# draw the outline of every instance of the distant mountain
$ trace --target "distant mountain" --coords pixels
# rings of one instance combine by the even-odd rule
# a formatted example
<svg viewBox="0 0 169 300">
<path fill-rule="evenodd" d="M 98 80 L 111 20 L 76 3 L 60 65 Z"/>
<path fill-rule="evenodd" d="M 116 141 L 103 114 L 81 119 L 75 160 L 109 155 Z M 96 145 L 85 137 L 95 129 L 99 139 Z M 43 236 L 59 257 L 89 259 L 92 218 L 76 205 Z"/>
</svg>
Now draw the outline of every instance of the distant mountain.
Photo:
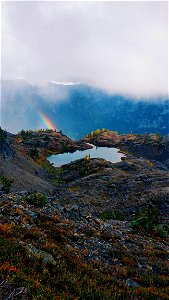
<svg viewBox="0 0 169 300">
<path fill-rule="evenodd" d="M 66 134 L 74 138 L 79 138 L 98 128 L 106 128 L 123 133 L 144 133 L 148 132 L 165 134 L 169 134 L 169 99 L 149 99 L 149 101 L 144 99 L 138 100 L 120 95 L 112 95 L 103 90 L 98 89 L 94 87 L 72 82 L 50 82 L 44 85 L 32 85 L 23 80 L 17 80 L 15 81 L 2 81 L 2 127 L 10 131 L 15 132 L 22 129 L 34 129 L 46 126 L 41 118 L 41 113 L 44 114 L 56 124 L 57 129 L 61 130 Z"/>
</svg>

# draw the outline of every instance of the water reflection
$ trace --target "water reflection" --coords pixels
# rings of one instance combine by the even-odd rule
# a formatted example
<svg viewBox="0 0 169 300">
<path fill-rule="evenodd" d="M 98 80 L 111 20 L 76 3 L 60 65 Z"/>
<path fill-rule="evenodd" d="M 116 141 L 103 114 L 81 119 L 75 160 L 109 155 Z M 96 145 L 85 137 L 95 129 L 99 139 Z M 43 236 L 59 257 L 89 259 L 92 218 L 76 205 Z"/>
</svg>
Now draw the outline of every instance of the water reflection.
<svg viewBox="0 0 169 300">
<path fill-rule="evenodd" d="M 101 147 L 97 147 L 93 145 L 92 144 L 93 148 L 91 149 L 86 149 L 88 150 L 80 151 L 78 150 L 72 153 L 66 153 L 55 155 L 53 155 L 49 157 L 48 158 L 49 161 L 54 164 L 54 166 L 58 167 L 71 162 L 85 157 L 86 155 L 90 157 L 91 158 L 102 158 L 106 160 L 114 163 L 122 161 L 121 160 L 121 158 L 125 156 L 124 154 L 117 152 L 120 150 L 116 148 Z"/>
</svg>

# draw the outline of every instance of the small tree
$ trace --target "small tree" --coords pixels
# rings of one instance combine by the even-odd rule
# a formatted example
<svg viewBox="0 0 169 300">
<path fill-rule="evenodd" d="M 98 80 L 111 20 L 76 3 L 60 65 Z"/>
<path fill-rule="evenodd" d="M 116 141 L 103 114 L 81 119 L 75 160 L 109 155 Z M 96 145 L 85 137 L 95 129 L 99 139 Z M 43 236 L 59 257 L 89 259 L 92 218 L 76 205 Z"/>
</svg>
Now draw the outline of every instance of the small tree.
<svg viewBox="0 0 169 300">
<path fill-rule="evenodd" d="M 0 177 L 0 181 L 2 185 L 1 190 L 7 192 L 7 194 L 10 190 L 11 186 L 14 181 L 13 180 L 6 177 L 2 175 Z"/>
<path fill-rule="evenodd" d="M 132 228 L 133 232 L 143 234 L 151 235 L 155 235 L 165 238 L 168 236 L 168 227 L 166 224 L 162 224 L 161 220 L 158 213 L 157 209 L 151 206 L 147 207 L 141 212 L 137 216 L 130 224 L 129 227 Z"/>
<path fill-rule="evenodd" d="M 39 153 L 37 149 L 38 148 L 34 148 L 29 150 L 29 154 L 31 158 L 36 159 L 39 157 Z"/>
<path fill-rule="evenodd" d="M 87 154 L 84 159 L 87 161 L 90 161 L 90 154 Z"/>
<path fill-rule="evenodd" d="M 32 194 L 31 194 L 27 196 L 24 198 L 26 202 L 27 202 L 32 205 L 34 205 L 36 207 L 41 207 L 45 206 L 48 202 L 48 197 L 45 195 L 41 193 L 34 193 Z"/>
</svg>

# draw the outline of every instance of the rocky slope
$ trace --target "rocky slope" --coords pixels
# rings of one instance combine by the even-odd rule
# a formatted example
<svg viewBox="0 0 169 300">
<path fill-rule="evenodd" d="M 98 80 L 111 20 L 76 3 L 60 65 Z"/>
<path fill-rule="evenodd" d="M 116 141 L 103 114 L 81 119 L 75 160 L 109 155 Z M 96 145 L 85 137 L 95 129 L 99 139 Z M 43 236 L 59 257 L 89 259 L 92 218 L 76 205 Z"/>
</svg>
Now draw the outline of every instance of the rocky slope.
<svg viewBox="0 0 169 300">
<path fill-rule="evenodd" d="M 88 147 L 84 142 L 74 142 L 59 133 L 53 132 L 27 133 L 26 138 L 20 135 L 7 137 L 6 143 L 15 152 L 12 158 L 7 154 L 1 157 L 5 167 L 9 164 L 12 174 L 8 168 L 8 174 L 3 168 L 3 175 L 15 180 L 9 191 L 1 190 L 0 215 L 1 220 L 0 229 L 0 254 L 2 262 L 0 268 L 0 296 L 4 300 L 9 296 L 13 299 L 137 299 L 169 299 L 169 279 L 168 275 L 169 261 L 169 241 L 167 224 L 169 220 L 169 183 L 168 168 L 165 163 L 168 144 L 167 138 L 151 135 L 140 136 L 130 135 L 120 136 L 111 132 L 98 132 L 83 139 L 98 145 L 116 146 L 128 152 L 120 163 L 113 164 L 102 159 L 82 159 L 56 169 L 46 162 L 45 156 L 52 152 L 61 152 Z M 25 172 L 29 173 L 30 178 L 26 187 L 26 179 L 22 190 L 21 182 L 25 176 Z M 12 169 L 14 164 L 23 171 L 23 176 Z M 144 147 L 151 150 L 147 155 Z M 44 183 L 44 190 L 40 184 L 41 179 Z M 141 145 L 143 145 L 143 151 L 141 154 Z"/>
<path fill-rule="evenodd" d="M 47 171 L 42 167 L 42 163 L 45 157 L 50 154 L 59 153 L 70 151 L 74 151 L 78 149 L 86 149 L 90 146 L 82 142 L 76 142 L 63 135 L 60 133 L 53 131 L 40 131 L 34 132 L 28 131 L 24 131 L 16 135 L 6 133 L 7 136 L 3 139 L 2 138 L 0 144 L 1 156 L 0 154 L 1 171 L 2 175 L 14 179 L 13 188 L 17 190 L 39 191 L 48 193 L 52 191 L 53 187 L 50 181 L 49 175 Z"/>
</svg>

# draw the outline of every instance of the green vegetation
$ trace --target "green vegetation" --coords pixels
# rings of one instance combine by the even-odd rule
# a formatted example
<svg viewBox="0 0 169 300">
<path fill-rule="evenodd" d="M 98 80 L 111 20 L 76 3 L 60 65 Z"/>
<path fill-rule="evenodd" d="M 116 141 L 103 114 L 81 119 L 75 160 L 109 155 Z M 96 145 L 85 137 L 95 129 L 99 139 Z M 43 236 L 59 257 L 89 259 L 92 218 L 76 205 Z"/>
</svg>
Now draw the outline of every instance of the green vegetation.
<svg viewBox="0 0 169 300">
<path fill-rule="evenodd" d="M 22 129 L 19 133 L 18 131 L 18 136 L 19 136 L 23 139 L 25 139 L 31 136 L 35 133 L 49 133 L 56 132 L 56 130 L 50 129 L 43 129 L 33 130 L 35 131 L 31 130 L 24 130 Z"/>
<path fill-rule="evenodd" d="M 11 186 L 14 181 L 13 180 L 6 177 L 2 175 L 0 177 L 0 182 L 2 185 L 1 190 L 7 192 L 7 194 L 10 190 Z"/>
<path fill-rule="evenodd" d="M 111 211 L 108 210 L 103 212 L 99 215 L 99 219 L 104 220 L 112 220 L 110 219 L 115 220 L 120 220 L 120 221 L 124 220 L 124 216 L 117 210 L 115 209 Z"/>
<path fill-rule="evenodd" d="M 57 186 L 58 184 L 63 183 L 63 177 L 62 179 L 63 169 L 60 167 L 52 167 L 54 168 L 54 172 L 53 170 L 52 173 L 53 175 L 51 180 L 52 184 Z"/>
<path fill-rule="evenodd" d="M 88 156 L 87 155 L 87 160 L 86 158 L 75 161 L 71 164 L 70 163 L 69 168 L 72 171 L 76 171 L 80 173 L 78 174 L 82 177 L 86 175 L 87 174 L 91 174 L 90 165 L 90 160 Z"/>
<path fill-rule="evenodd" d="M 46 133 L 44 132 L 49 133 L 56 132 L 56 129 L 37 129 L 39 130 L 35 130 L 35 132 L 43 132 Z"/>
<path fill-rule="evenodd" d="M 29 154 L 31 158 L 36 159 L 39 157 L 39 153 L 37 148 L 33 148 L 29 150 Z"/>
<path fill-rule="evenodd" d="M 21 138 L 25 140 L 26 138 L 30 137 L 33 133 L 33 131 L 31 130 L 24 130 L 22 129 L 18 134 Z"/>
<path fill-rule="evenodd" d="M 88 154 L 83 158 L 87 161 L 90 161 L 90 154 Z"/>
<path fill-rule="evenodd" d="M 48 197 L 45 195 L 41 193 L 34 193 L 29 195 L 28 195 L 24 198 L 27 203 L 28 201 L 28 203 L 38 207 L 42 207 L 45 206 L 48 202 Z"/>
<path fill-rule="evenodd" d="M 38 164 L 42 166 L 45 170 L 47 170 L 48 173 L 50 177 L 50 179 L 53 185 L 58 185 L 58 184 L 63 182 L 63 180 L 62 175 L 63 171 L 62 167 L 54 167 L 45 157 L 44 159 L 40 159 L 38 162 Z M 49 150 L 48 153 L 49 155 Z"/>
<path fill-rule="evenodd" d="M 162 238 L 167 238 L 169 230 L 169 227 L 165 224 L 161 223 L 161 220 L 158 213 L 157 209 L 153 207 L 147 207 L 130 223 L 130 228 L 132 228 L 133 232 L 141 234 L 151 235 L 154 236 L 158 236 Z"/>
<path fill-rule="evenodd" d="M 155 135 L 159 138 L 157 139 L 161 139 L 162 137 L 162 136 L 158 131 Z"/>
<path fill-rule="evenodd" d="M 103 129 L 98 129 L 94 131 L 92 131 L 89 135 L 88 133 L 87 137 L 96 137 L 100 135 L 101 133 L 109 131 L 108 129 L 102 128 Z"/>
</svg>

